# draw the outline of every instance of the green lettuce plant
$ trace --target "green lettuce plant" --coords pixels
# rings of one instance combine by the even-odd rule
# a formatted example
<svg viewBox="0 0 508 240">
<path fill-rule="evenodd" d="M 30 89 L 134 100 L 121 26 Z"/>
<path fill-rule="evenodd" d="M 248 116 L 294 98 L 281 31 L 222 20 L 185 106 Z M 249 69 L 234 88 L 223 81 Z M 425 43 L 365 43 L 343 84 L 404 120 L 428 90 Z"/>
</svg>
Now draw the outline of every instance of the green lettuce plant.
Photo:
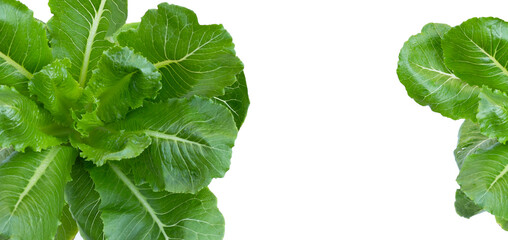
<svg viewBox="0 0 508 240">
<path fill-rule="evenodd" d="M 502 229 L 508 230 L 508 144 L 508 69 L 508 23 L 500 19 L 490 17 L 488 18 L 472 18 L 455 27 L 432 23 L 425 26 L 420 33 L 411 37 L 404 45 L 400 53 L 397 72 L 400 81 L 405 87 L 409 96 L 421 105 L 426 106 L 446 117 L 453 119 L 465 119 L 459 131 L 458 145 L 454 153 L 460 172 L 456 180 L 460 187 L 456 193 L 455 207 L 458 215 L 469 218 L 478 213 L 486 211 L 494 215 Z"/>
<path fill-rule="evenodd" d="M 164 3 L 146 13 L 139 23 L 125 24 L 127 16 L 127 0 L 50 0 L 49 5 L 54 15 L 47 24 L 37 20 L 26 6 L 15 0 L 0 0 L 0 146 L 0 239 L 26 240 L 73 239 L 79 230 L 84 239 L 173 239 L 208 240 L 223 239 L 225 220 L 217 208 L 216 197 L 206 188 L 212 179 L 223 177 L 229 168 L 233 145 L 247 112 L 249 102 L 242 62 L 236 56 L 231 36 L 221 25 L 200 25 L 195 14 L 186 8 Z"/>
</svg>

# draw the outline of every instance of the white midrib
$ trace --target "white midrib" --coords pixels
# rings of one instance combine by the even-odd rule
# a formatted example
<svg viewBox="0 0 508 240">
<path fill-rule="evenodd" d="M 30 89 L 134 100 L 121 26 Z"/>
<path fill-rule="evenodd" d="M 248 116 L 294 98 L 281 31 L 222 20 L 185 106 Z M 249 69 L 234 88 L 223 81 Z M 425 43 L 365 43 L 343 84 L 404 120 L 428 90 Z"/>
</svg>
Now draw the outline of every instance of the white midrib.
<svg viewBox="0 0 508 240">
<path fill-rule="evenodd" d="M 19 64 L 11 58 L 3 53 L 1 51 L 0 54 L 0 58 L 4 59 L 7 63 L 13 67 L 19 72 L 26 77 L 26 78 L 31 79 L 33 78 L 33 74 L 29 72 L 26 68 Z"/>
<path fill-rule="evenodd" d="M 494 140 L 492 138 L 488 138 L 484 140 L 483 140 L 471 149 L 469 150 L 465 156 L 467 157 L 468 156 L 481 146 L 482 144 L 490 140 Z"/>
<path fill-rule="evenodd" d="M 494 180 L 490 185 L 483 195 L 483 196 L 488 192 L 489 192 L 492 187 L 496 184 L 498 180 L 502 178 L 507 172 L 508 174 L 508 163 L 503 170 L 498 174 Z"/>
<path fill-rule="evenodd" d="M 173 63 L 178 63 L 184 61 L 190 56 L 194 54 L 195 52 L 199 50 L 204 46 L 210 42 L 208 40 L 208 42 L 201 46 L 200 46 L 193 51 L 189 53 L 183 57 L 177 60 L 175 60 L 171 59 L 159 62 L 153 65 L 158 69 L 164 67 Z"/>
<path fill-rule="evenodd" d="M 184 143 L 203 145 L 196 142 L 190 141 L 186 139 L 181 138 L 174 135 L 171 135 L 155 131 L 149 130 L 142 131 L 149 136 L 162 139 L 171 140 L 181 142 L 186 142 Z"/>
<path fill-rule="evenodd" d="M 173 63 L 177 63 L 183 61 L 188 57 L 186 55 L 186 57 L 176 60 L 170 60 L 172 59 L 168 60 L 162 61 L 155 64 L 153 65 L 158 69 L 159 69 L 166 66 L 171 64 Z"/>
<path fill-rule="evenodd" d="M 216 148 L 212 146 L 207 145 L 197 142 L 192 141 L 172 135 L 155 131 L 149 130 L 144 130 L 142 132 L 151 137 L 153 137 L 161 139 L 171 140 L 177 142 L 181 142 L 196 145 L 207 148 L 213 149 L 219 151 L 225 151 L 222 149 Z"/>
<path fill-rule="evenodd" d="M 430 68 L 414 63 L 413 64 L 424 70 L 430 71 L 436 73 L 441 74 L 439 75 L 444 75 L 454 79 L 458 79 L 458 77 L 457 77 L 453 74 L 448 73 L 444 72 L 441 71 L 436 69 Z"/>
<path fill-rule="evenodd" d="M 164 230 L 165 225 L 158 217 L 155 211 L 150 205 L 147 201 L 146 199 L 139 191 L 136 187 L 128 178 L 117 166 L 113 164 L 108 164 L 111 168 L 119 178 L 130 190 L 136 197 L 150 215 L 155 222 L 158 226 L 160 230 L 160 231 L 164 236 L 166 240 L 170 239 L 169 238 L 169 237 Z"/>
<path fill-rule="evenodd" d="M 231 112 L 238 116 L 240 115 L 227 103 L 228 102 L 224 100 L 217 97 L 215 97 L 213 98 L 221 102 L 226 105 Z"/>
<path fill-rule="evenodd" d="M 86 46 L 83 59 L 83 62 L 80 74 L 80 78 L 79 83 L 81 87 L 84 87 L 85 83 L 86 83 L 87 75 L 89 64 L 90 57 L 92 50 L 93 45 L 100 21 L 104 12 L 104 10 L 105 4 L 107 0 L 101 0 L 101 2 L 98 10 L 97 13 L 94 18 L 93 21 L 87 40 Z"/>
<path fill-rule="evenodd" d="M 484 54 L 494 63 L 494 65 L 500 69 L 502 69 L 501 70 L 505 76 L 508 76 L 508 70 L 502 65 L 492 56 L 488 53 L 481 47 L 475 43 L 472 39 L 468 37 L 469 40 Z"/>
<path fill-rule="evenodd" d="M 481 48 L 479 48 L 481 51 L 489 57 L 489 59 L 491 59 L 496 66 L 501 69 L 504 74 L 504 75 L 508 76 L 508 70 L 497 61 L 497 59 L 496 59 L 492 56 L 486 52 Z"/>
<path fill-rule="evenodd" d="M 220 36 L 222 34 L 216 35 L 218 36 L 213 37 L 202 45 L 197 47 L 197 48 L 183 57 L 177 60 L 170 59 L 156 63 L 153 65 L 158 69 L 164 67 L 173 63 L 178 63 L 184 61 L 189 57 L 214 40 Z"/>
<path fill-rule="evenodd" d="M 27 186 L 25 187 L 23 191 L 20 195 L 11 213 L 11 217 L 13 216 L 17 209 L 19 205 L 25 197 L 40 179 L 43 175 L 53 160 L 60 150 L 61 148 L 57 147 L 53 147 L 50 151 L 46 156 L 41 162 L 39 166 L 35 169 L 34 173 L 28 182 Z"/>
</svg>

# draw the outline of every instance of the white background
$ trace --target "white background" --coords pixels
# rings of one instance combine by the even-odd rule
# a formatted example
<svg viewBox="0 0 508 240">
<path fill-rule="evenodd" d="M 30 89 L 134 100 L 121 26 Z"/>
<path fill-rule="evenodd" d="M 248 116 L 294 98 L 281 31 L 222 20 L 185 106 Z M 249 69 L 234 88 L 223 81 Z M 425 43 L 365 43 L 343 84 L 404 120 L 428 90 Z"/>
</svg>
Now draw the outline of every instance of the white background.
<svg viewBox="0 0 508 240">
<path fill-rule="evenodd" d="M 226 219 L 226 240 L 417 239 L 505 239 L 508 234 L 499 228 L 491 215 L 484 213 L 469 220 L 457 216 L 454 209 L 455 179 L 458 172 L 453 156 L 460 121 L 453 121 L 418 105 L 408 97 L 396 74 L 398 52 L 406 40 L 428 22 L 438 22 L 456 25 L 471 17 L 492 16 L 508 19 L 508 3 L 504 1 L 449 1 L 443 0 L 393 1 L 295 1 L 182 0 L 170 2 L 194 9 L 202 24 L 222 23 L 234 38 L 238 56 L 243 60 L 252 102 L 248 117 L 238 137 L 230 170 L 224 179 L 216 180 L 210 186 L 219 199 L 219 206 Z M 137 22 L 147 9 L 154 8 L 160 0 L 130 0 L 128 22 Z M 50 15 L 46 2 L 41 0 L 24 0 L 38 18 L 47 21 Z"/>
</svg>

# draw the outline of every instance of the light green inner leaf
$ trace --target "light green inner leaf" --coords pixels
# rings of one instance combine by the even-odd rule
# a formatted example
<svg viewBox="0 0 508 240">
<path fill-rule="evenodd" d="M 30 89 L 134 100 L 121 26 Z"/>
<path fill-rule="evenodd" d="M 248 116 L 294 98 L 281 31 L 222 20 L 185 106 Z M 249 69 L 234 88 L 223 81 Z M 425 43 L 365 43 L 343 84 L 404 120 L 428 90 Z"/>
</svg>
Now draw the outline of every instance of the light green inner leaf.
<svg viewBox="0 0 508 240">
<path fill-rule="evenodd" d="M 105 52 L 99 62 L 98 69 L 95 70 L 93 76 L 88 85 L 86 90 L 91 92 L 99 101 L 99 105 L 97 111 L 99 118 L 106 122 L 110 122 L 124 118 L 128 111 L 142 106 L 144 99 L 154 99 L 161 87 L 160 78 L 160 74 L 154 66 L 143 57 L 135 53 L 128 48 L 113 47 Z"/>
<path fill-rule="evenodd" d="M 82 92 L 82 88 L 80 88 L 78 83 L 74 80 L 67 70 L 71 65 L 71 62 L 67 59 L 62 60 L 57 60 L 43 68 L 40 72 L 37 72 L 29 83 L 30 92 L 36 96 L 37 98 L 44 106 L 56 119 L 65 124 L 70 126 L 72 122 L 70 110 L 81 96 Z"/>
</svg>

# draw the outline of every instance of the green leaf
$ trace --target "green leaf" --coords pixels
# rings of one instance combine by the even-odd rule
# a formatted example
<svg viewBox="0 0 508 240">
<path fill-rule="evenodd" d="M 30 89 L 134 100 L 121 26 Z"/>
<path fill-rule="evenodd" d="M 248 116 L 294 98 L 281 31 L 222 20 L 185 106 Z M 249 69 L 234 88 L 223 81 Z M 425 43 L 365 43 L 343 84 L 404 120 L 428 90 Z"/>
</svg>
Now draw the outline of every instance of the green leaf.
<svg viewBox="0 0 508 240">
<path fill-rule="evenodd" d="M 104 122 L 98 117 L 97 113 L 98 109 L 99 101 L 94 95 L 93 91 L 83 91 L 81 97 L 76 104 L 76 107 L 72 109 L 71 114 L 74 121 L 73 128 L 77 131 L 83 136 L 88 137 L 90 130 L 91 130 L 97 127 L 104 126 Z"/>
<path fill-rule="evenodd" d="M 60 224 L 58 227 L 56 235 L 54 239 L 57 240 L 73 240 L 78 232 L 78 228 L 76 222 L 73 218 L 70 212 L 69 207 L 68 205 L 65 205 L 62 212 L 62 215 L 59 220 Z"/>
<path fill-rule="evenodd" d="M 0 149 L 0 164 L 2 164 L 2 162 L 7 161 L 15 152 L 15 150 L 11 147 L 7 148 L 4 148 Z"/>
<path fill-rule="evenodd" d="M 99 195 L 95 190 L 95 185 L 86 169 L 86 164 L 82 159 L 78 159 L 72 169 L 71 175 L 73 180 L 66 185 L 65 192 L 66 200 L 70 206 L 70 210 L 77 223 L 82 237 L 87 240 L 92 240 L 105 239 L 103 232 L 103 224 L 99 207 L 101 201 Z"/>
<path fill-rule="evenodd" d="M 38 107 L 33 101 L 17 92 L 17 91 L 6 86 L 0 86 L 0 144 L 2 148 L 8 147 L 12 145 L 16 151 L 24 151 L 26 147 L 30 147 L 36 151 L 60 144 L 64 141 L 47 134 L 54 131 L 53 127 L 53 121 L 51 115 L 44 110 Z"/>
<path fill-rule="evenodd" d="M 68 58 L 72 61 L 72 66 L 69 70 L 73 78 L 79 81 L 81 87 L 84 87 L 104 50 L 105 50 L 114 44 L 105 39 L 115 32 L 124 24 L 127 17 L 127 0 L 50 0 L 49 4 L 51 11 L 54 15 L 47 24 L 49 32 L 51 36 L 51 44 L 55 58 Z"/>
<path fill-rule="evenodd" d="M 455 204 L 455 208 L 458 215 L 465 218 L 469 218 L 483 211 L 483 209 L 473 202 L 470 198 L 466 196 L 464 192 L 459 189 L 457 189 L 455 197 L 456 199 Z"/>
<path fill-rule="evenodd" d="M 91 176 L 95 183 L 102 200 L 100 208 L 104 222 L 104 231 L 108 240 L 162 239 L 223 240 L 224 230 L 224 220 L 216 205 L 216 198 L 207 188 L 196 194 L 180 194 L 164 192 L 153 192 L 148 185 L 137 186 L 126 172 L 116 165 L 109 164 L 99 168 L 90 169 Z"/>
<path fill-rule="evenodd" d="M 0 233 L 13 239 L 50 239 L 54 238 L 57 232 L 58 224 L 64 204 L 64 189 L 65 185 L 70 179 L 70 173 L 71 167 L 76 157 L 77 153 L 73 148 L 57 146 L 42 152 L 27 151 L 26 153 L 17 153 L 7 161 L 3 162 L 0 166 Z"/>
<path fill-rule="evenodd" d="M 26 6 L 19 2 L 14 0 L 1 0 L 0 5 L 0 37 L 0 85 L 6 85 L 15 87 L 20 92 L 25 95 L 28 95 L 27 82 L 33 77 L 33 73 L 38 71 L 52 60 L 52 54 L 47 42 L 45 27 L 43 23 L 33 18 L 33 13 Z"/>
<path fill-rule="evenodd" d="M 479 206 L 485 210 L 497 216 L 508 218 L 508 206 L 505 199 L 508 194 L 508 146 L 499 144 L 491 148 L 469 156 L 463 163 L 461 170 L 457 179 L 462 191 Z"/>
<path fill-rule="evenodd" d="M 89 136 L 84 138 L 80 138 L 74 135 L 70 139 L 73 146 L 78 147 L 81 151 L 80 156 L 94 162 L 96 165 L 101 166 L 109 160 L 119 160 L 132 158 L 141 154 L 151 143 L 151 138 L 143 133 L 138 133 L 121 130 L 117 130 L 105 127 L 98 127 L 91 131 L 90 130 Z"/>
<path fill-rule="evenodd" d="M 156 10 L 150 10 L 146 13 L 137 29 L 120 33 L 118 40 L 120 45 L 131 47 L 140 52 L 161 71 L 163 87 L 158 97 L 160 101 L 168 98 L 197 95 L 210 97 L 224 95 L 224 88 L 231 85 L 235 82 L 235 77 L 243 68 L 242 62 L 235 56 L 234 45 L 228 32 L 220 25 L 199 25 L 196 15 L 192 11 L 182 7 L 161 3 Z"/>
<path fill-rule="evenodd" d="M 133 167 L 136 183 L 142 183 L 147 181 L 157 190 L 166 190 L 172 192 L 189 192 L 194 193 L 207 186 L 213 178 L 223 177 L 225 173 L 229 168 L 232 148 L 237 135 L 237 130 L 231 113 L 223 106 L 208 99 L 194 97 L 190 99 L 171 99 L 165 103 L 149 104 L 129 114 L 125 121 L 121 121 L 108 127 L 118 129 L 123 129 L 127 132 L 144 133 L 152 139 L 152 144 L 137 158 L 127 161 Z"/>
<path fill-rule="evenodd" d="M 71 63 L 67 58 L 62 60 L 57 60 L 43 68 L 41 71 L 34 74 L 34 78 L 29 82 L 29 89 L 52 115 L 58 120 L 63 123 L 70 124 L 72 121 L 70 110 L 81 96 L 82 90 L 77 82 L 72 77 L 67 70 L 71 65 Z"/>
<path fill-rule="evenodd" d="M 453 28 L 447 32 L 443 40 L 442 45 L 446 64 L 454 73 L 457 76 L 471 85 L 481 86 L 486 85 L 492 88 L 504 91 L 508 91 L 508 71 L 506 67 L 508 64 L 508 48 L 503 47 L 508 44 L 508 23 L 496 18 L 472 18 Z"/>
<path fill-rule="evenodd" d="M 116 44 L 114 45 L 119 45 L 118 40 L 118 35 L 121 33 L 133 29 L 131 30 L 137 29 L 140 23 L 138 22 L 134 22 L 136 23 L 128 23 L 124 25 L 119 29 L 111 36 L 107 37 L 108 41 L 109 41 Z"/>
<path fill-rule="evenodd" d="M 496 218 L 495 216 L 496 221 L 500 227 L 504 230 L 508 231 L 508 220 L 505 219 L 501 217 L 496 216 Z"/>
<path fill-rule="evenodd" d="M 489 138 L 481 134 L 479 125 L 469 120 L 465 120 L 459 131 L 459 138 L 457 147 L 454 152 L 455 158 L 459 169 L 461 168 L 464 161 L 471 155 L 488 149 L 498 144 L 497 140 L 494 138 Z M 457 189 L 455 197 L 455 208 L 458 215 L 467 218 L 469 218 L 479 213 L 483 212 L 483 209 L 471 200 L 461 189 Z"/>
<path fill-rule="evenodd" d="M 110 122 L 124 118 L 128 111 L 143 106 L 143 99 L 154 99 L 161 87 L 160 78 L 160 74 L 155 67 L 142 56 L 135 53 L 127 47 L 114 47 L 105 51 L 98 65 L 98 69 L 95 70 L 86 90 L 92 92 L 100 102 L 97 111 L 99 118 L 106 122 Z"/>
<path fill-rule="evenodd" d="M 214 98 L 220 103 L 227 107 L 233 114 L 237 128 L 240 129 L 246 117 L 247 113 L 250 103 L 245 76 L 243 71 L 236 76 L 237 80 L 233 85 L 225 88 L 225 95 Z"/>
<path fill-rule="evenodd" d="M 443 57 L 443 51 L 441 47 L 443 36 L 450 28 L 448 25 L 430 23 L 423 28 L 421 33 L 413 36 L 405 43 L 400 53 L 397 72 L 400 81 L 405 87 L 409 96 L 422 106 L 429 106 L 432 110 L 452 119 L 459 119 L 464 118 L 474 120 L 478 103 L 478 87 L 469 85 L 457 76 L 445 65 Z"/>
<path fill-rule="evenodd" d="M 225 173 L 229 168 L 232 148 L 237 134 L 237 130 L 232 115 L 225 107 L 210 100 L 197 97 L 187 99 L 171 99 L 166 102 L 158 103 L 146 103 L 145 106 L 129 113 L 125 120 L 118 121 L 92 130 L 88 138 L 80 139 L 71 139 L 71 142 L 82 150 L 81 156 L 100 166 L 108 160 L 118 160 L 137 157 L 128 161 L 134 170 L 136 183 L 140 184 L 147 181 L 157 190 L 165 189 L 171 192 L 190 192 L 194 193 L 207 186 L 213 178 L 223 177 Z"/>
<path fill-rule="evenodd" d="M 468 156 L 477 152 L 483 150 L 490 148 L 498 143 L 495 138 L 490 138 L 486 136 L 481 133 L 479 125 L 469 120 L 465 120 L 461 127 L 459 131 L 457 147 L 454 152 L 456 162 L 460 170 L 463 163 Z"/>
<path fill-rule="evenodd" d="M 497 138 L 499 142 L 505 144 L 508 140 L 508 96 L 504 93 L 498 90 L 492 90 L 486 87 L 481 90 L 479 108 L 477 116 L 480 127 L 482 133 L 491 138 Z"/>
<path fill-rule="evenodd" d="M 81 115 L 79 118 L 75 112 L 73 113 L 74 125 L 74 129 L 80 133 L 83 137 L 88 137 L 91 130 L 104 125 L 104 124 L 99 118 L 97 115 L 97 110 L 95 110 L 91 112 L 87 112 Z"/>
</svg>

